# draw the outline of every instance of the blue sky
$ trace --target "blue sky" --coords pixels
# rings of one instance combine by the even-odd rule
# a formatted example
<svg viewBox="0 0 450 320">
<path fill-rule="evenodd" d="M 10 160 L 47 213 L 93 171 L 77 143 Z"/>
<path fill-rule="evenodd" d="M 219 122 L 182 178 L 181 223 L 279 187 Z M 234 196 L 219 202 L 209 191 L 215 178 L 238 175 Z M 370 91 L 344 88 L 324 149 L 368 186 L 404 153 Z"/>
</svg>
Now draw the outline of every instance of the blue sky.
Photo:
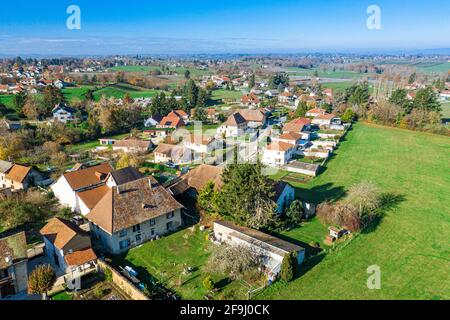
<svg viewBox="0 0 450 320">
<path fill-rule="evenodd" d="M 120 1 L 92 0 L 48 0 L 44 1 L 8 1 L 2 4 L 0 15 L 0 54 L 57 54 L 72 55 L 85 54 L 208 53 L 213 52 L 228 53 L 327 51 L 402 50 L 450 47 L 450 0 L 413 0 L 408 2 L 397 0 L 295 0 L 272 1 L 262 0 L 226 0 L 218 1 L 212 0 Z M 381 8 L 382 30 L 367 30 L 367 7 L 374 4 Z M 81 30 L 70 30 L 66 29 L 67 7 L 74 4 L 81 8 Z"/>
</svg>

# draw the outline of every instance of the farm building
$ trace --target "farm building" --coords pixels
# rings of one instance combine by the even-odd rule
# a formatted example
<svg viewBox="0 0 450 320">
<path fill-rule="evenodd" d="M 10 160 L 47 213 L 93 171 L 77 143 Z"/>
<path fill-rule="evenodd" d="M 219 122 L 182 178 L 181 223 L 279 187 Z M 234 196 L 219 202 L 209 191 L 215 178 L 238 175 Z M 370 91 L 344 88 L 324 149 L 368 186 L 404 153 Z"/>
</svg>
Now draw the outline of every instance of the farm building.
<svg viewBox="0 0 450 320">
<path fill-rule="evenodd" d="M 263 264 L 262 266 L 269 280 L 275 280 L 281 271 L 281 265 L 283 260 L 286 255 L 295 252 L 297 255 L 298 265 L 302 264 L 305 258 L 305 249 L 301 247 L 283 240 L 253 229 L 238 226 L 230 222 L 224 221 L 216 221 L 214 224 L 214 238 L 217 242 L 235 246 L 242 245 L 250 247 L 260 253 L 263 257 Z"/>
</svg>

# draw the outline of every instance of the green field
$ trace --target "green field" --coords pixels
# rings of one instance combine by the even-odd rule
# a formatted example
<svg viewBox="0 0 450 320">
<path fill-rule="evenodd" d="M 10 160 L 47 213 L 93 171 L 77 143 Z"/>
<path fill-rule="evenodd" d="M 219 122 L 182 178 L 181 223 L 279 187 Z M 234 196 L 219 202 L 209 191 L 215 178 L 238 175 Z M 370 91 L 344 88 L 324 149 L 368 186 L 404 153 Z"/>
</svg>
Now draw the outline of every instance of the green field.
<svg viewBox="0 0 450 320">
<path fill-rule="evenodd" d="M 109 70 L 116 72 L 117 71 L 145 73 L 156 70 L 161 70 L 161 67 L 157 66 L 117 66 L 119 67 L 114 67 Z M 179 75 L 183 75 L 183 77 L 186 70 L 186 69 L 190 71 L 191 75 L 197 77 L 211 74 L 211 72 L 207 69 L 203 70 L 203 69 L 192 68 L 176 67 L 169 67 L 169 70 Z"/>
<path fill-rule="evenodd" d="M 442 110 L 443 110 L 442 112 L 443 118 L 450 119 L 450 102 L 444 102 L 446 103 L 442 103 Z"/>
<path fill-rule="evenodd" d="M 221 89 L 217 90 L 212 91 L 211 98 L 213 100 L 239 100 L 242 98 L 243 94 L 241 91 L 236 91 Z"/>
<path fill-rule="evenodd" d="M 172 290 L 185 299 L 202 300 L 207 293 L 202 284 L 203 279 L 207 276 L 203 268 L 210 254 L 210 250 L 212 243 L 206 239 L 208 233 L 199 231 L 197 227 L 194 231 L 190 228 L 165 237 L 158 241 L 148 242 L 140 247 L 132 249 L 124 256 L 119 256 L 114 259 L 114 263 L 123 266 L 127 265 L 133 267 L 138 273 L 139 279 L 145 283 L 150 283 L 153 276 L 167 288 Z M 248 288 L 239 281 L 228 282 L 225 275 L 217 275 L 213 275 L 213 280 L 219 284 L 220 292 L 215 294 L 215 298 L 225 297 L 230 295 L 235 298 L 244 299 Z M 183 275 L 184 268 L 190 267 L 195 270 L 189 275 Z"/>
<path fill-rule="evenodd" d="M 0 104 L 4 104 L 5 106 L 9 108 L 13 108 L 13 103 L 14 95 L 0 95 Z"/>
<path fill-rule="evenodd" d="M 355 82 L 348 81 L 345 82 L 339 82 L 323 83 L 322 86 L 325 89 L 329 88 L 336 92 L 342 92 L 346 90 L 347 88 L 351 87 L 354 83 Z"/>
<path fill-rule="evenodd" d="M 420 71 L 429 74 L 441 74 L 448 73 L 450 70 L 450 62 L 447 62 L 443 63 L 427 63 L 412 65 L 415 66 Z"/>
<path fill-rule="evenodd" d="M 450 210 L 448 206 L 450 199 L 450 141 L 448 137 L 364 124 L 357 124 L 341 144 L 334 158 L 327 164 L 325 173 L 308 183 L 296 185 L 299 196 L 309 201 L 320 202 L 339 199 L 350 186 L 363 180 L 371 181 L 379 186 L 383 191 L 397 196 L 399 202 L 386 212 L 381 222 L 356 238 L 346 247 L 339 252 L 327 254 L 324 259 L 309 260 L 304 266 L 307 270 L 299 278 L 287 285 L 280 282 L 267 289 L 256 298 L 267 299 L 450 299 Z M 289 240 L 307 243 L 324 239 L 326 232 L 316 219 L 304 227 L 283 234 Z M 367 268 L 377 264 L 381 269 L 381 290 L 368 290 L 366 285 L 368 277 Z"/>
<path fill-rule="evenodd" d="M 366 77 L 370 76 L 372 74 L 366 74 L 350 71 L 343 71 L 339 70 L 335 71 L 323 71 L 319 68 L 305 69 L 293 67 L 287 68 L 286 69 L 289 73 L 289 75 L 294 76 L 313 76 L 316 71 L 319 73 L 319 77 L 323 78 L 344 79 L 354 79 Z"/>
</svg>

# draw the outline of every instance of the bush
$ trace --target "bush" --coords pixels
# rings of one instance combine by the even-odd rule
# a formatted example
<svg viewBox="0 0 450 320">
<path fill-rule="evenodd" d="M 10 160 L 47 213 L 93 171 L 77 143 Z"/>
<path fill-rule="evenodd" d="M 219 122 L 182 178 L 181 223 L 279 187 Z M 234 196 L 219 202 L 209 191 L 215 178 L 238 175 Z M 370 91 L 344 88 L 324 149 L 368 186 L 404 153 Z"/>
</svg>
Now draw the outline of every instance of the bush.
<svg viewBox="0 0 450 320">
<path fill-rule="evenodd" d="M 105 281 L 110 282 L 112 282 L 112 271 L 110 269 L 106 268 L 104 271 L 104 273 Z"/>
<path fill-rule="evenodd" d="M 215 287 L 215 283 L 214 282 L 210 276 L 204 278 L 202 283 L 203 283 L 204 288 L 208 291 L 212 291 Z"/>
<path fill-rule="evenodd" d="M 285 255 L 285 256 L 282 262 L 280 275 L 282 280 L 288 282 L 292 281 L 297 271 L 297 257 L 296 253 L 292 253 Z"/>
</svg>

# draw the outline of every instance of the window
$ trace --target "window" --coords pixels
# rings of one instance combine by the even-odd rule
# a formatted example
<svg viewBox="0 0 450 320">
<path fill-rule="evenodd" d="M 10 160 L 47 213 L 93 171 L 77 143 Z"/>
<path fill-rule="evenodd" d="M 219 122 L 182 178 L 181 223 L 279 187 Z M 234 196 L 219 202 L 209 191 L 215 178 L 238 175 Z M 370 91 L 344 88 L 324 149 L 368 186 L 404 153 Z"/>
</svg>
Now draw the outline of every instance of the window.
<svg viewBox="0 0 450 320">
<path fill-rule="evenodd" d="M 167 230 L 169 231 L 173 229 L 173 222 L 171 221 L 172 222 L 168 222 L 167 225 Z"/>
<path fill-rule="evenodd" d="M 142 238 L 141 234 L 137 234 L 139 235 L 136 235 L 136 242 L 140 242 L 142 239 Z"/>
<path fill-rule="evenodd" d="M 174 216 L 174 212 L 171 212 L 166 215 L 167 217 L 167 219 L 172 219 Z"/>
<path fill-rule="evenodd" d="M 136 224 L 138 225 L 133 226 L 133 232 L 137 232 L 141 230 L 140 225 L 141 224 Z"/>
<path fill-rule="evenodd" d="M 131 242 L 130 239 L 125 239 L 127 240 L 120 241 L 119 244 L 121 250 L 126 248 L 130 247 Z"/>
<path fill-rule="evenodd" d="M 155 229 L 151 229 L 151 232 L 150 233 L 152 237 L 155 236 Z"/>
<path fill-rule="evenodd" d="M 156 223 L 156 219 L 150 219 L 149 222 L 150 226 L 154 226 Z"/>
<path fill-rule="evenodd" d="M 119 235 L 120 237 L 124 237 L 127 236 L 127 230 L 121 230 Z"/>
<path fill-rule="evenodd" d="M 6 269 L 0 269 L 0 279 L 3 279 L 8 277 L 8 270 Z"/>
</svg>

